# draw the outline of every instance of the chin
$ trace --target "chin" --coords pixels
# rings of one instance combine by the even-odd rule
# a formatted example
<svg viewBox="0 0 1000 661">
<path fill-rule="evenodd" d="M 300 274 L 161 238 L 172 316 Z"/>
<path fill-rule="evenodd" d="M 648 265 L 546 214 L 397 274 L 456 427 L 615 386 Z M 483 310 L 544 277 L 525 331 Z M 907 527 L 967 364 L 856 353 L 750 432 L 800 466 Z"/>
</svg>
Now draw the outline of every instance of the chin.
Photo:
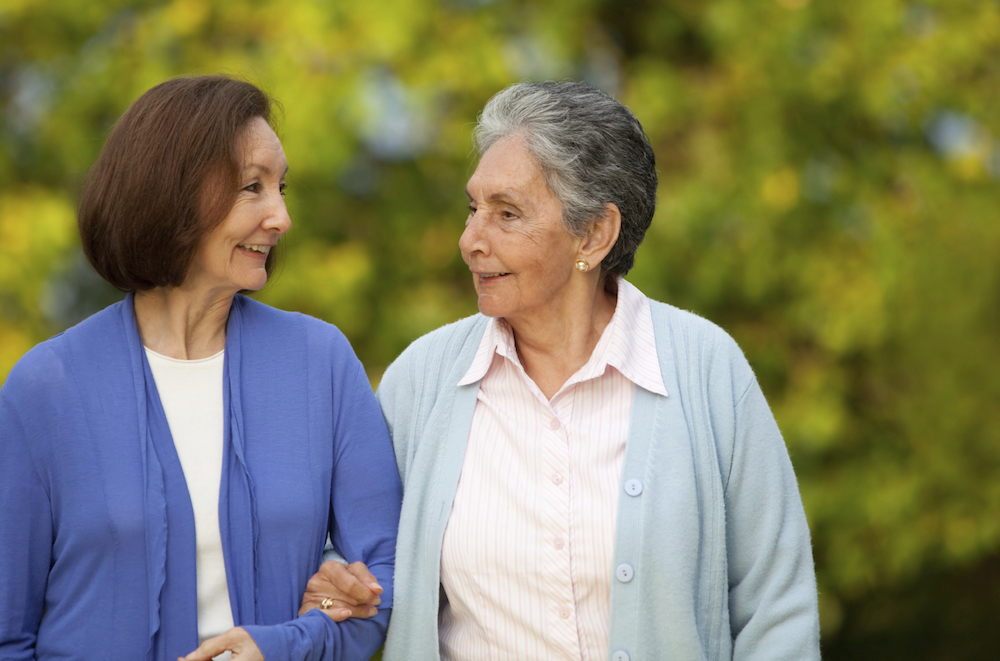
<svg viewBox="0 0 1000 661">
<path fill-rule="evenodd" d="M 509 312 L 509 306 L 506 306 L 499 302 L 488 298 L 480 297 L 477 306 L 481 314 L 494 318 L 501 318 L 506 317 Z"/>
<path fill-rule="evenodd" d="M 245 292 L 256 292 L 262 289 L 267 283 L 266 279 L 262 281 L 256 280 L 249 282 L 245 282 L 238 285 L 240 287 L 240 291 Z"/>
</svg>

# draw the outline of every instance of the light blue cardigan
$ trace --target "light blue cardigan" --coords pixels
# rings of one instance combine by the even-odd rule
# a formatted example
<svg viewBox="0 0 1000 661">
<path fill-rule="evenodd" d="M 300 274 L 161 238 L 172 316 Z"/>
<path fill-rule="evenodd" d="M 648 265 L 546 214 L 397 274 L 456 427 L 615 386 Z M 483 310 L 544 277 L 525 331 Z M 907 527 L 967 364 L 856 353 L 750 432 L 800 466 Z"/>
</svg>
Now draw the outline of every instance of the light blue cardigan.
<svg viewBox="0 0 1000 661">
<path fill-rule="evenodd" d="M 0 392 L 0 659 L 99 659 L 103 661 L 173 661 L 198 645 L 194 523 L 187 487 L 136 327 L 131 295 L 29 352 L 13 369 Z M 367 660 L 382 642 L 392 600 L 391 579 L 401 492 L 388 435 L 366 375 L 345 337 L 335 327 L 304 315 L 283 312 L 237 295 L 229 315 L 225 348 L 223 470 L 219 500 L 220 528 L 234 622 L 247 628 L 268 661 Z M 328 531 L 344 557 L 364 561 L 386 589 L 378 616 L 335 623 L 319 610 L 295 617 L 308 579 L 317 570 Z"/>
<path fill-rule="evenodd" d="M 688 312 L 650 301 L 666 398 L 636 387 L 621 481 L 641 480 L 641 493 L 619 498 L 612 581 L 609 659 L 613 661 L 755 659 L 803 661 L 820 658 L 816 584 L 808 528 L 791 463 L 778 429 L 748 363 L 734 341 L 718 327 Z M 476 315 L 437 330 L 414 342 L 386 371 L 377 394 L 389 427 L 404 489 L 395 578 L 395 600 L 384 657 L 387 661 L 439 659 L 438 621 L 442 541 L 461 470 L 479 385 L 456 386 L 470 365 L 486 326 L 486 317 Z M 630 566 L 635 576 L 624 583 L 615 568 Z"/>
</svg>

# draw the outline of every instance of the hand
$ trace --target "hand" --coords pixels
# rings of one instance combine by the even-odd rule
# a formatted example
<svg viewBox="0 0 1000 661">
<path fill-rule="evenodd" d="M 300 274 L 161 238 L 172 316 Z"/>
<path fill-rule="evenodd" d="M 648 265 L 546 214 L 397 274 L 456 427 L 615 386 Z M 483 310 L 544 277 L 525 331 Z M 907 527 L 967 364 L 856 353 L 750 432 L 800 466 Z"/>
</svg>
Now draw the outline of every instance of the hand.
<svg viewBox="0 0 1000 661">
<path fill-rule="evenodd" d="M 243 628 L 237 627 L 231 629 L 225 633 L 206 640 L 195 650 L 184 657 L 179 657 L 177 661 L 208 661 L 228 650 L 232 652 L 232 659 L 240 661 L 264 661 L 264 657 L 250 635 Z"/>
<path fill-rule="evenodd" d="M 356 562 L 348 565 L 335 561 L 326 561 L 309 580 L 299 613 L 301 615 L 312 609 L 320 609 L 337 623 L 350 617 L 365 618 L 374 616 L 381 601 L 380 596 L 383 590 L 364 563 Z M 333 604 L 324 609 L 321 604 L 328 598 L 332 599 Z"/>
</svg>

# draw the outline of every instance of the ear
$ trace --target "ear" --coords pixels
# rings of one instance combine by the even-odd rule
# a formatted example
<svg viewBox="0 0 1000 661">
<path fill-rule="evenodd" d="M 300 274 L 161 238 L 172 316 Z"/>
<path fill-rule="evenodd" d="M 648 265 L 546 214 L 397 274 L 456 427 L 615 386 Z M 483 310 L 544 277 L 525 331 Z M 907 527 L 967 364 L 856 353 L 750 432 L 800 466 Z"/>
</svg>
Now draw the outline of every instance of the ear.
<svg viewBox="0 0 1000 661">
<path fill-rule="evenodd" d="M 583 238 L 580 249 L 580 256 L 595 268 L 600 264 L 610 251 L 617 241 L 621 227 L 621 213 L 616 204 L 608 202 L 605 206 L 604 214 L 592 223 L 587 236 Z"/>
</svg>

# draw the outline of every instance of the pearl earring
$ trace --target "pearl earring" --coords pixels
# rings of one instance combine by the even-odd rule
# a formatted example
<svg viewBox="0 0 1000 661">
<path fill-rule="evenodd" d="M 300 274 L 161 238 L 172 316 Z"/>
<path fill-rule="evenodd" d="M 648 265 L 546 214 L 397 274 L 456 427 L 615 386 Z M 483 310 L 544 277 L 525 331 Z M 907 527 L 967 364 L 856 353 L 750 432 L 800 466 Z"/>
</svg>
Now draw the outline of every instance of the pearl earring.
<svg viewBox="0 0 1000 661">
<path fill-rule="evenodd" d="M 589 267 L 589 263 L 583 259 L 579 259 L 575 262 L 575 266 L 579 271 L 584 272 L 588 271 Z"/>
</svg>

